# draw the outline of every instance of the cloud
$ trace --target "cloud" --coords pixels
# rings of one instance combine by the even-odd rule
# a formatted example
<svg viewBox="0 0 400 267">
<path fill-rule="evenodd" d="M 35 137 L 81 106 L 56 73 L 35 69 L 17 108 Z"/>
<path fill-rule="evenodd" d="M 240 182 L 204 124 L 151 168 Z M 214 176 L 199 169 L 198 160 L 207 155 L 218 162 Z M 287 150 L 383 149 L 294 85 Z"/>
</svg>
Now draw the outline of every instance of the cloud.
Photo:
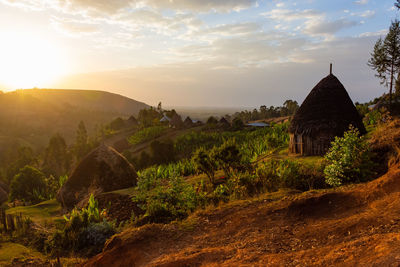
<svg viewBox="0 0 400 267">
<path fill-rule="evenodd" d="M 51 21 L 51 25 L 58 31 L 66 35 L 78 37 L 84 35 L 89 35 L 97 33 L 99 33 L 100 29 L 99 25 L 90 22 L 86 22 L 78 21 L 70 19 L 64 19 L 53 16 L 50 20 Z"/>
<path fill-rule="evenodd" d="M 150 5 L 155 8 L 163 9 L 182 10 L 201 12 L 211 12 L 209 11 L 225 12 L 238 11 L 249 8 L 257 4 L 257 0 L 217 0 L 219 1 L 211 0 L 173 0 L 175 1 L 167 0 L 146 0 L 142 2 L 141 0 L 142 4 L 146 4 Z"/>
<path fill-rule="evenodd" d="M 354 1 L 354 3 L 360 5 L 364 5 L 368 4 L 368 0 L 356 0 L 358 1 Z"/>
<path fill-rule="evenodd" d="M 361 38 L 343 38 L 339 40 L 325 42 L 316 49 L 298 50 L 291 53 L 303 62 L 282 62 L 264 65 L 247 65 L 238 67 L 230 64 L 226 64 L 221 60 L 208 60 L 193 62 L 180 62 L 169 64 L 106 72 L 79 75 L 68 78 L 57 87 L 66 88 L 79 88 L 109 90 L 155 105 L 160 101 L 169 106 L 249 106 L 258 107 L 263 104 L 270 105 L 280 105 L 287 99 L 293 99 L 301 102 L 315 85 L 329 73 L 329 63 L 334 62 L 333 71 L 345 86 L 354 101 L 366 101 L 381 94 L 384 88 L 380 89 L 379 82 L 368 67 L 366 63 L 376 38 L 371 36 Z M 253 49 L 243 48 L 243 44 L 238 44 L 234 49 L 225 54 L 242 52 L 237 56 L 254 58 L 266 46 L 251 45 Z M 259 56 L 263 58 L 271 56 L 265 52 Z M 219 47 L 223 47 L 224 43 L 215 43 Z M 237 54 L 231 54 L 231 58 L 235 58 Z"/>
<path fill-rule="evenodd" d="M 304 32 L 311 35 L 331 35 L 343 29 L 351 27 L 358 25 L 358 22 L 345 19 L 337 19 L 339 20 L 329 21 L 319 21 L 315 20 L 309 21 L 306 23 L 306 27 L 304 28 Z"/>
<path fill-rule="evenodd" d="M 298 10 L 278 9 L 274 9 L 261 15 L 279 22 L 275 28 L 278 29 L 285 30 L 290 27 L 290 28 L 294 28 L 293 25 L 285 25 L 281 24 L 282 22 L 291 23 L 295 22 L 299 25 L 294 29 L 296 29 L 307 35 L 316 36 L 321 36 L 332 39 L 334 34 L 343 29 L 355 26 L 359 23 L 358 22 L 349 20 L 344 18 L 332 21 L 328 21 L 325 14 L 321 12 L 314 10 L 306 9 L 308 10 Z"/>
<path fill-rule="evenodd" d="M 305 10 L 300 10 L 278 9 L 272 9 L 271 11 L 263 13 L 261 15 L 274 20 L 281 21 L 291 22 L 297 20 L 305 20 L 310 19 L 321 18 L 324 14 L 318 11 L 309 9 Z"/>
</svg>

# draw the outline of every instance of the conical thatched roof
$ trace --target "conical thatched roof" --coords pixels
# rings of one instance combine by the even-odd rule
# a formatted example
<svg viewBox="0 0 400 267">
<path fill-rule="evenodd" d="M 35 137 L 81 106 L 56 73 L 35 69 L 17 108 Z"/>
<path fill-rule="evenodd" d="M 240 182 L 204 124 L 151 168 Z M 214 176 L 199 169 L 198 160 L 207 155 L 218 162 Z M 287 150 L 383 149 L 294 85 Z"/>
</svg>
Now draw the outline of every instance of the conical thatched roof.
<svg viewBox="0 0 400 267">
<path fill-rule="evenodd" d="M 64 208 L 71 209 L 76 205 L 80 206 L 84 206 L 91 194 L 97 195 L 103 192 L 107 192 L 134 186 L 136 183 L 137 175 L 133 166 L 119 153 L 114 149 L 105 145 L 101 145 L 86 156 L 79 164 L 66 182 L 59 191 L 57 195 L 57 200 L 61 203 Z"/>
<path fill-rule="evenodd" d="M 133 125 L 137 125 L 138 123 L 137 119 L 133 116 L 130 116 L 127 121 L 129 123 L 127 124 Z"/>
<path fill-rule="evenodd" d="M 311 91 L 304 101 L 295 115 L 290 125 L 289 132 L 296 134 L 303 134 L 312 136 L 321 132 L 328 132 L 338 137 L 348 130 L 350 124 L 358 128 L 361 134 L 364 134 L 366 131 L 359 114 L 357 110 L 344 87 L 338 79 L 334 75 L 330 74 L 319 82 Z"/>
<path fill-rule="evenodd" d="M 184 126 L 187 127 L 192 127 L 194 124 L 192 120 L 189 116 L 187 116 L 183 123 L 184 123 Z"/>
<path fill-rule="evenodd" d="M 8 199 L 8 195 L 6 191 L 1 188 L 3 187 L 0 187 L 0 204 L 1 204 L 7 201 Z"/>
<path fill-rule="evenodd" d="M 219 123 L 229 125 L 230 124 L 225 117 L 222 117 L 219 121 Z"/>
<path fill-rule="evenodd" d="M 170 123 L 173 127 L 177 128 L 182 127 L 183 123 L 182 119 L 180 118 L 182 117 L 177 114 L 174 114 L 172 118 L 171 119 Z"/>
</svg>

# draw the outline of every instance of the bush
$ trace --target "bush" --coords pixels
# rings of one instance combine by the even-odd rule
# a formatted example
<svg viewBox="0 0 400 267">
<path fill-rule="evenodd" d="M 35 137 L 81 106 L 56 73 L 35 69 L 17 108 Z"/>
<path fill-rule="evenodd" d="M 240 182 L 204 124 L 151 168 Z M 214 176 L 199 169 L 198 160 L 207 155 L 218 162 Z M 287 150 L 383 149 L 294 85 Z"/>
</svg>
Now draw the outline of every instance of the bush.
<svg viewBox="0 0 400 267">
<path fill-rule="evenodd" d="M 48 252 L 54 254 L 58 254 L 73 251 L 85 256 L 91 256 L 101 251 L 106 240 L 116 232 L 114 224 L 107 221 L 104 216 L 104 212 L 100 212 L 97 201 L 95 200 L 93 195 L 91 194 L 87 208 L 79 210 L 73 209 L 69 217 L 64 216 L 65 224 L 62 230 L 54 233 L 47 242 Z"/>
<path fill-rule="evenodd" d="M 196 150 L 193 157 L 193 161 L 198 171 L 206 174 L 209 179 L 210 183 L 212 184 L 216 183 L 214 178 L 215 172 L 218 168 L 217 162 L 215 158 L 215 149 L 208 151 L 202 148 Z"/>
<path fill-rule="evenodd" d="M 371 154 L 367 143 L 364 137 L 360 137 L 358 129 L 357 129 L 350 125 L 349 131 L 345 132 L 343 137 L 335 137 L 331 147 L 325 157 L 327 161 L 327 165 L 324 170 L 327 184 L 334 187 L 339 186 L 345 183 L 359 182 L 366 181 L 373 173 L 374 164 L 371 159 Z"/>
<path fill-rule="evenodd" d="M 18 174 L 14 176 L 11 183 L 10 190 L 10 199 L 12 200 L 19 199 L 24 201 L 28 201 L 34 203 L 38 203 L 46 199 L 46 187 L 45 178 L 44 174 L 37 169 L 31 166 L 26 166 L 20 170 Z"/>
<path fill-rule="evenodd" d="M 158 137 L 165 133 L 165 131 L 169 128 L 165 126 L 155 126 L 151 127 L 145 128 L 135 133 L 135 134 L 128 138 L 128 141 L 133 145 L 134 145 L 148 141 Z"/>
<path fill-rule="evenodd" d="M 141 208 L 146 211 L 140 220 L 148 222 L 165 223 L 178 219 L 183 219 L 201 203 L 201 194 L 197 194 L 193 187 L 189 184 L 183 181 L 182 178 L 174 177 L 169 182 L 167 186 L 159 186 L 151 191 L 140 191 L 138 195 L 133 198 L 134 202 L 138 203 Z"/>
</svg>

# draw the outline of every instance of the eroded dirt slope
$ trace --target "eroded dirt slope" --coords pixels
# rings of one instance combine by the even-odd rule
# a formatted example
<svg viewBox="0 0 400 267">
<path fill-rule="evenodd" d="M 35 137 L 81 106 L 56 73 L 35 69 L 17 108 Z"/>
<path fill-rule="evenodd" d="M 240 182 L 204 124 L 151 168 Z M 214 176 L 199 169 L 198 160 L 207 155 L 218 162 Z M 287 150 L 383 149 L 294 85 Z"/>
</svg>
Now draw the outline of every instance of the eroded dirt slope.
<svg viewBox="0 0 400 267">
<path fill-rule="evenodd" d="M 309 265 L 328 266 L 399 266 L 400 262 L 400 171 L 398 164 L 391 168 L 387 174 L 372 182 L 334 191 L 307 193 L 287 197 L 278 201 L 273 201 L 268 198 L 232 204 L 213 210 L 198 212 L 181 225 L 149 225 L 136 229 L 130 229 L 112 238 L 107 244 L 103 252 L 87 262 L 84 266 L 266 266 L 305 266 Z"/>
</svg>

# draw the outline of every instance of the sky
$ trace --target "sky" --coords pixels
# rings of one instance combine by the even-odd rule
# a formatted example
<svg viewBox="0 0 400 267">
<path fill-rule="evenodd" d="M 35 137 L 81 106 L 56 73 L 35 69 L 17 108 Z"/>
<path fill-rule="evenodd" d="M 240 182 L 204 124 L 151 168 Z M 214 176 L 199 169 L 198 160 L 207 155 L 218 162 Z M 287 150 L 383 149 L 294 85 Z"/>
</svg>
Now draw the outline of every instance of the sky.
<svg viewBox="0 0 400 267">
<path fill-rule="evenodd" d="M 166 106 L 215 107 L 258 107 L 262 105 L 281 105 L 286 99 L 294 99 L 301 103 L 313 87 L 324 77 L 329 74 L 329 63 L 333 63 L 333 72 L 342 82 L 354 101 L 365 102 L 387 91 L 367 65 L 375 42 L 380 36 L 384 37 L 392 21 L 398 17 L 399 12 L 393 6 L 393 0 L 196 0 L 0 0 L 0 90 L 7 91 L 23 88 L 50 88 L 103 90 L 117 93 L 153 105 L 161 101 Z"/>
</svg>

